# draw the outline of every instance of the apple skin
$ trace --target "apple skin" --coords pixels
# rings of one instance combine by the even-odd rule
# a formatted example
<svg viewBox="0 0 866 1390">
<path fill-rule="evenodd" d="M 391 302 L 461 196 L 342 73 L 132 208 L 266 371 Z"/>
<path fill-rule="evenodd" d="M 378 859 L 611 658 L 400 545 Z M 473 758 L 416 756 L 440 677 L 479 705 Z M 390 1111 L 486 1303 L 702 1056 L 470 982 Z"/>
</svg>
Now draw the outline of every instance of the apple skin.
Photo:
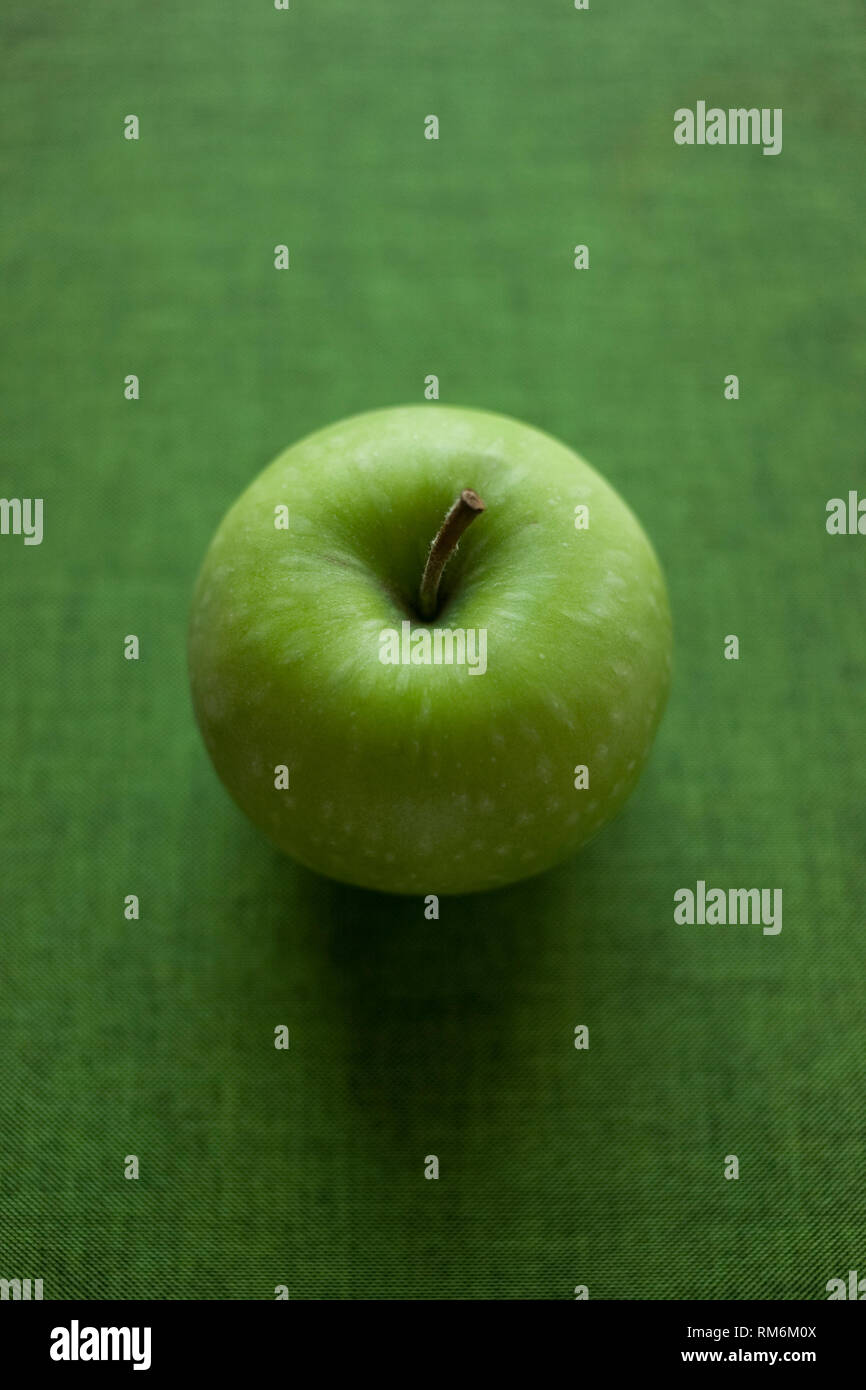
<svg viewBox="0 0 866 1390">
<path fill-rule="evenodd" d="M 376 410 L 333 424 L 287 449 L 251 483 L 223 520 L 209 548 L 195 589 L 189 632 L 189 664 L 195 714 L 216 771 L 235 800 L 272 842 L 305 866 L 347 883 L 393 893 L 448 894 L 493 889 L 540 872 L 574 852 L 619 811 L 640 776 L 666 701 L 671 669 L 671 620 L 664 582 L 654 551 L 633 513 L 601 477 L 563 443 L 514 419 L 472 409 L 429 405 Z M 480 493 L 488 509 L 470 528 L 443 574 L 441 607 L 431 627 L 487 629 L 487 671 L 477 675 L 458 665 L 382 665 L 378 635 L 411 617 L 429 546 L 451 504 L 467 486 Z M 575 506 L 589 506 L 589 529 L 575 529 Z M 275 507 L 289 507 L 289 529 L 276 529 Z M 576 766 L 589 768 L 589 788 L 575 790 Z M 289 768 L 289 789 L 277 790 L 274 769 Z"/>
</svg>

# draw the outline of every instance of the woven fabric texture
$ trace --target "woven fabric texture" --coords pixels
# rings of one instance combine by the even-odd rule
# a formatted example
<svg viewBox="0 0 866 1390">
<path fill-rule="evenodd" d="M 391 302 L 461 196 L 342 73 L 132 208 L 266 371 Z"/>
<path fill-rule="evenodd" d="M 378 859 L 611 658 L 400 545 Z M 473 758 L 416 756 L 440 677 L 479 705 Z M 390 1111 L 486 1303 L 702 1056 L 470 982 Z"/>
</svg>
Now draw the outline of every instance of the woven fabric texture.
<svg viewBox="0 0 866 1390">
<path fill-rule="evenodd" d="M 863 710 L 865 538 L 828 536 L 824 506 L 864 479 L 863 26 L 858 0 L 570 4 L 570 0 L 260 3 L 7 0 L 0 20 L 3 302 L 0 378 L 4 497 L 44 497 L 44 543 L 0 535 L 0 761 L 3 939 L 0 973 L 0 1277 L 43 1278 L 46 1298 L 271 1299 L 278 1284 L 306 1299 L 565 1299 L 584 1283 L 592 1298 L 824 1298 L 827 1279 L 866 1269 Z M 564 439 L 610 479 L 643 520 L 668 574 L 675 625 L 675 684 L 650 767 L 626 812 L 571 864 L 509 891 L 443 902 L 439 922 L 425 921 L 422 902 L 353 891 L 315 878 L 274 853 L 236 811 L 212 772 L 192 721 L 183 651 L 190 589 L 210 535 L 233 498 L 286 443 L 360 409 L 421 400 L 427 374 L 439 375 L 442 400 L 507 412 Z M 784 149 L 677 147 L 672 113 L 697 103 L 784 109 Z M 784 929 L 676 925 L 673 893 L 697 882 L 784 889 Z M 124 920 L 124 896 L 140 895 L 141 920 Z M 291 270 L 274 271 L 276 244 L 290 246 Z M 575 244 L 590 246 L 590 268 L 573 269 Z M 740 661 L 723 659 L 726 635 L 740 637 Z M 140 637 L 140 661 L 122 659 L 129 633 Z M 440 1180 L 424 1180 L 425 1155 L 440 1157 Z M 123 139 L 126 115 L 140 117 L 140 140 Z M 740 376 L 740 400 L 723 398 L 727 374 Z M 424 140 L 426 115 L 439 115 L 440 140 Z M 140 376 L 140 400 L 123 398 L 128 373 Z M 273 1048 L 276 1025 L 290 1028 L 289 1051 Z"/>
</svg>

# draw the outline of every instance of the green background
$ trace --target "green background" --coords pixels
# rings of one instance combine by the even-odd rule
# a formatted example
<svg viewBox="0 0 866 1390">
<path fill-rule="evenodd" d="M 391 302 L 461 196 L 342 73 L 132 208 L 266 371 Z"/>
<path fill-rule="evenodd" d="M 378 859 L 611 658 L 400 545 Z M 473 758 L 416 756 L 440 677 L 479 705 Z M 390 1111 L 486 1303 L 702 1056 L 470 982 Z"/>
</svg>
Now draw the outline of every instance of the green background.
<svg viewBox="0 0 866 1390">
<path fill-rule="evenodd" d="M 583 14 L 567 0 L 297 1 L 283 14 L 269 0 L 7 4 L 2 19 L 3 340 L 0 355 L 3 496 L 45 497 L 45 543 L 1 536 L 2 969 L 0 973 L 0 1277 L 43 1277 L 46 1297 L 272 1298 L 279 1283 L 296 1299 L 570 1298 L 579 1283 L 595 1298 L 824 1298 L 827 1279 L 866 1268 L 863 709 L 864 539 L 826 535 L 825 502 L 864 483 L 864 34 L 860 1 L 594 0 Z M 427 373 L 440 375 L 442 400 L 507 412 L 562 437 L 611 480 L 641 516 L 667 569 L 676 629 L 676 683 L 650 768 L 626 813 L 573 863 L 511 891 L 444 902 L 436 924 L 417 900 L 385 898 L 323 882 L 275 855 L 234 808 L 209 767 L 191 716 L 183 654 L 188 596 L 210 534 L 232 499 L 283 445 L 348 413 L 421 399 Z M 672 112 L 697 102 L 784 108 L 784 149 L 676 147 Z M 783 888 L 784 928 L 675 926 L 673 892 L 696 883 Z M 141 921 L 123 919 L 125 894 L 141 895 Z M 575 243 L 590 245 L 590 270 L 572 269 Z M 123 660 L 125 634 L 140 636 L 141 661 Z M 291 270 L 273 270 L 273 247 L 290 245 Z M 740 662 L 722 659 L 726 634 L 740 636 Z M 141 376 L 141 400 L 123 398 L 128 372 Z M 740 375 L 741 400 L 722 398 L 729 372 Z M 125 1155 L 139 1155 L 140 1181 L 123 1179 Z M 723 1179 L 725 1155 L 739 1155 L 740 1181 Z M 590 1027 L 590 1051 L 573 1049 L 575 1025 Z M 141 120 L 138 143 L 122 138 L 127 113 Z M 428 113 L 442 122 L 439 142 L 422 138 Z M 292 1030 L 288 1053 L 272 1046 L 279 1023 Z M 422 1177 L 429 1153 L 440 1156 L 440 1181 Z"/>
</svg>

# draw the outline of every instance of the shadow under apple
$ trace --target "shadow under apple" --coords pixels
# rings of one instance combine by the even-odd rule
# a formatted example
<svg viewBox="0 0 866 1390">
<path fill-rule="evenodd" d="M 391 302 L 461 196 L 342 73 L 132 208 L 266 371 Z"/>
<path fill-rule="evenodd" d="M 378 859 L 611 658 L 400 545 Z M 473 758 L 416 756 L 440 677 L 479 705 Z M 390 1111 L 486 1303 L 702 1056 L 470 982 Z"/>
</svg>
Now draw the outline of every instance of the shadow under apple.
<svg viewBox="0 0 866 1390">
<path fill-rule="evenodd" d="M 606 1164 L 637 1163 L 634 1113 L 653 1115 L 670 1070 L 671 1044 L 655 1060 L 646 1038 L 656 999 L 671 1031 L 679 1008 L 670 994 L 671 960 L 660 908 L 658 926 L 641 927 L 634 899 L 658 894 L 658 868 L 670 827 L 636 805 L 569 861 L 544 875 L 492 893 L 439 899 L 439 920 L 424 918 L 425 899 L 376 894 L 320 878 L 267 847 L 252 827 L 231 819 L 191 879 L 216 906 L 210 918 L 215 935 L 198 954 L 205 972 L 193 988 L 207 1015 L 224 1010 L 219 1048 L 237 1131 L 222 1141 L 221 1167 L 246 1165 L 251 1143 L 275 1185 L 262 1195 L 271 1244 L 317 1297 L 421 1297 L 433 1285 L 453 1297 L 503 1295 L 501 1290 L 557 1287 L 564 1274 L 551 1266 L 555 1250 L 585 1244 L 588 1223 L 599 1233 L 622 1213 L 607 1209 Z M 509 1278 L 499 1243 L 512 1241 L 516 1221 L 532 1232 L 532 1256 Z M 574 1029 L 583 1024 L 591 1029 L 590 1051 L 575 1052 Z M 273 1048 L 274 1028 L 283 1023 L 291 1033 L 289 1052 Z M 424 1181 L 427 1155 L 437 1155 L 442 1182 Z"/>
<path fill-rule="evenodd" d="M 275 921 L 275 953 L 290 976 L 294 931 L 285 929 L 291 918 L 309 923 L 305 949 L 315 953 L 317 981 L 342 1041 L 343 1080 L 360 1125 L 380 1135 L 392 1153 L 395 1144 L 406 1148 L 414 1164 L 447 1145 L 451 1159 L 492 1138 L 514 1106 L 513 1078 L 526 1075 L 527 1051 L 568 1053 L 574 1023 L 580 1022 L 581 933 L 607 883 L 608 870 L 590 846 L 582 855 L 545 874 L 498 891 L 438 899 L 438 920 L 425 917 L 425 898 L 379 894 L 327 880 L 291 864 L 276 858 L 272 894 L 286 896 L 286 922 Z"/>
</svg>

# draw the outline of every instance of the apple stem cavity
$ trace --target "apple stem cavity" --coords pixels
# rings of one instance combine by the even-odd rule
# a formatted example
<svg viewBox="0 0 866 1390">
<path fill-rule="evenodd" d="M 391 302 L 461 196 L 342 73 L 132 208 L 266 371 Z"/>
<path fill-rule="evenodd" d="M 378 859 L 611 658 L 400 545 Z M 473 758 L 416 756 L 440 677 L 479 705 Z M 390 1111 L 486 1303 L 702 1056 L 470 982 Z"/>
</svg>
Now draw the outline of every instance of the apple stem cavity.
<svg viewBox="0 0 866 1390">
<path fill-rule="evenodd" d="M 445 567 L 457 548 L 459 540 L 468 527 L 485 509 L 485 503 L 473 489 L 464 489 L 449 510 L 431 546 L 420 585 L 418 607 L 421 618 L 426 621 L 432 620 L 437 614 L 440 581 Z"/>
</svg>

